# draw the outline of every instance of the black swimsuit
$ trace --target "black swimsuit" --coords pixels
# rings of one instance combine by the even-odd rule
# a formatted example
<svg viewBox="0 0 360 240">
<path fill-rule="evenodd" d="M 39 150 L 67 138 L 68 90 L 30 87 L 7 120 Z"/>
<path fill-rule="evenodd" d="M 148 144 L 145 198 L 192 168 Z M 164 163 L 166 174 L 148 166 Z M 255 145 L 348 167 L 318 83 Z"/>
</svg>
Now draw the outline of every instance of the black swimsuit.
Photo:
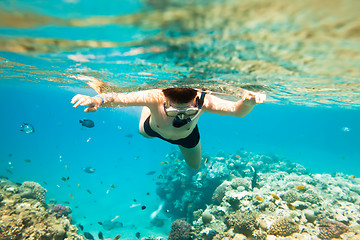
<svg viewBox="0 0 360 240">
<path fill-rule="evenodd" d="M 145 120 L 144 125 L 144 130 L 146 134 L 152 137 L 157 137 L 173 144 L 180 145 L 186 148 L 192 148 L 196 146 L 199 142 L 200 138 L 199 130 L 197 124 L 193 130 L 187 137 L 176 140 L 167 139 L 163 137 L 158 133 L 153 130 L 150 126 L 150 116 Z"/>
</svg>

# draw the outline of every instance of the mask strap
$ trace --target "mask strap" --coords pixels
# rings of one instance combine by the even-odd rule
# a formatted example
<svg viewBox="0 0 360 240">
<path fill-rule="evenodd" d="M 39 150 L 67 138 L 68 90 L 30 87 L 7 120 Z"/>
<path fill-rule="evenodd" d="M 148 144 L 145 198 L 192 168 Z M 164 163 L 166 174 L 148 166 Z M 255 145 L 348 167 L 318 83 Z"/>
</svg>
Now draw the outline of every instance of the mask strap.
<svg viewBox="0 0 360 240">
<path fill-rule="evenodd" d="M 196 98 L 196 102 L 198 106 L 199 111 L 202 107 L 204 103 L 204 99 L 206 94 L 206 92 L 202 92 L 200 98 L 198 97 Z"/>
</svg>

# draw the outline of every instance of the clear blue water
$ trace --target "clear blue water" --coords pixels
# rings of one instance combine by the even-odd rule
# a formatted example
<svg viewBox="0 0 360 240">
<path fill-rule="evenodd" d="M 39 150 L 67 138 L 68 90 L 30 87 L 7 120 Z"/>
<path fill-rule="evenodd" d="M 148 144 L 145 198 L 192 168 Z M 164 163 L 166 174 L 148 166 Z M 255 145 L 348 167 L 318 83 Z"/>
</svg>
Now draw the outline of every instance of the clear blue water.
<svg viewBox="0 0 360 240">
<path fill-rule="evenodd" d="M 16 182 L 37 181 L 47 189 L 47 201 L 53 198 L 60 202 L 69 201 L 73 211 L 73 220 L 84 225 L 85 229 L 95 235 L 101 229 L 108 238 L 121 233 L 123 238 L 130 239 L 137 230 L 145 235 L 167 236 L 172 218 L 162 229 L 150 226 L 150 214 L 157 209 L 161 201 L 156 194 L 155 175 L 151 176 L 145 174 L 150 171 L 160 171 L 160 164 L 168 153 L 178 148 L 158 139 L 146 139 L 138 134 L 138 124 L 141 108 L 101 109 L 95 113 L 85 113 L 80 109 L 73 109 L 70 100 L 77 93 L 96 95 L 81 81 L 70 76 L 82 74 L 124 86 L 141 86 L 145 83 L 149 85 L 168 80 L 181 79 L 189 70 L 171 58 L 172 54 L 161 54 L 149 53 L 127 56 L 123 55 L 139 46 L 127 46 L 63 49 L 41 52 L 14 53 L 9 51 L 0 51 L 0 90 L 1 113 L 0 122 L 0 176 L 5 176 Z M 234 118 L 204 113 L 199 122 L 202 145 L 204 154 L 235 153 L 241 149 L 263 154 L 275 154 L 301 164 L 314 173 L 330 173 L 339 172 L 360 176 L 360 150 L 359 146 L 360 126 L 360 112 L 356 104 L 350 108 L 334 96 L 331 103 L 309 106 L 306 96 L 302 101 L 291 102 L 288 98 L 299 96 L 285 91 L 268 91 L 269 102 L 259 105 L 245 118 Z M 87 40 L 110 41 L 121 43 L 147 38 L 159 33 L 161 29 L 110 24 L 105 26 L 79 27 L 48 25 L 31 28 L 0 27 L 0 39 L 23 36 L 31 38 L 58 38 L 70 40 Z M 63 18 L 85 18 L 95 15 L 120 15 L 136 13 L 144 7 L 141 1 L 80 1 L 76 3 L 52 1 L 35 1 L 30 5 L 22 1 L 6 1 L 1 3 L 2 9 L 16 9 Z M 106 232 L 96 222 L 116 218 L 125 224 L 123 229 Z M 31 123 L 35 128 L 35 134 L 26 134 L 18 130 L 22 123 Z M 83 128 L 78 122 L 82 119 L 91 119 L 96 123 L 93 129 Z M 87 56 L 87 61 L 74 61 L 67 56 L 79 54 Z M 131 207 L 134 198 L 140 203 L 147 206 L 146 210 Z M 146 72 L 154 73 L 157 80 L 145 78 L 137 72 Z M 97 172 L 90 174 L 82 171 L 87 165 L 95 168 Z M 276 86 L 276 77 L 272 80 L 270 75 L 269 82 Z M 68 176 L 71 180 L 64 182 L 59 179 Z M 114 183 L 115 189 L 109 186 Z"/>
</svg>

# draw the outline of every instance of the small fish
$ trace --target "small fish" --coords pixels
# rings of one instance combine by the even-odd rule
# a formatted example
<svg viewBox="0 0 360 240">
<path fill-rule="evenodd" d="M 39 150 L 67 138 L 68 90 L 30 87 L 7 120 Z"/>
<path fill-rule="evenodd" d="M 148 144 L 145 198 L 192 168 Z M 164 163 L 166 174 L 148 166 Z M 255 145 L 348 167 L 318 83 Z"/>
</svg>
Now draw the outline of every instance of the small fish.
<svg viewBox="0 0 360 240">
<path fill-rule="evenodd" d="M 354 175 L 349 175 L 353 178 L 356 178 L 356 176 Z"/>
<path fill-rule="evenodd" d="M 241 159 L 240 155 L 236 155 L 237 160 L 238 159 Z"/>
<path fill-rule="evenodd" d="M 89 189 L 85 190 L 90 194 L 92 194 L 92 193 Z"/>
<path fill-rule="evenodd" d="M 11 170 L 7 169 L 6 170 L 7 172 L 11 174 L 13 174 L 13 172 Z"/>
<path fill-rule="evenodd" d="M 146 206 L 144 205 L 140 208 L 143 210 L 147 209 L 146 208 Z"/>
<path fill-rule="evenodd" d="M 298 185 L 294 188 L 297 188 L 295 189 L 299 191 L 303 191 L 307 190 L 307 187 L 303 185 Z"/>
<path fill-rule="evenodd" d="M 93 236 L 93 235 L 88 232 L 85 232 L 83 233 L 86 239 L 95 240 Z"/>
<path fill-rule="evenodd" d="M 83 169 L 86 173 L 94 173 L 96 170 L 93 168 L 91 167 L 87 167 Z"/>
<path fill-rule="evenodd" d="M 205 158 L 204 164 L 206 168 L 206 166 L 208 161 L 208 158 Z"/>
<path fill-rule="evenodd" d="M 135 135 L 131 134 L 127 134 L 128 135 L 124 135 L 126 136 L 124 137 L 131 138 Z"/>
<path fill-rule="evenodd" d="M 256 169 L 254 167 L 250 166 L 252 169 L 254 173 L 253 177 L 251 181 L 251 189 L 253 190 L 257 185 L 258 177 Z"/>
<path fill-rule="evenodd" d="M 30 133 L 34 133 L 35 131 L 33 126 L 29 124 L 25 123 L 23 123 L 20 127 L 20 131 L 24 132 L 28 134 Z"/>
<path fill-rule="evenodd" d="M 98 222 L 99 225 L 103 225 L 103 223 L 102 222 Z"/>
<path fill-rule="evenodd" d="M 135 237 L 136 235 L 136 238 L 140 239 L 141 234 L 139 233 L 141 232 L 136 232 Z"/>
<path fill-rule="evenodd" d="M 280 200 L 280 197 L 275 194 L 271 194 L 272 197 L 276 200 Z"/>
<path fill-rule="evenodd" d="M 156 173 L 156 171 L 149 171 L 149 172 L 145 174 L 147 175 L 152 175 Z"/>
<path fill-rule="evenodd" d="M 294 210 L 295 210 L 295 208 L 291 203 L 287 202 L 286 205 L 287 205 L 289 209 Z"/>
<path fill-rule="evenodd" d="M 261 197 L 259 196 L 254 197 L 256 198 L 256 200 L 261 202 L 265 200 Z"/>
<path fill-rule="evenodd" d="M 186 187 L 183 183 L 183 185 L 181 185 L 181 188 L 185 188 Z"/>
<path fill-rule="evenodd" d="M 166 162 L 161 162 L 160 165 L 170 164 L 168 163 L 170 162 L 164 161 Z"/>
<path fill-rule="evenodd" d="M 66 165 L 64 166 L 67 171 L 68 169 L 68 165 Z"/>
<path fill-rule="evenodd" d="M 77 184 L 78 189 L 80 189 L 80 184 Z"/>
<path fill-rule="evenodd" d="M 63 201 L 64 204 L 70 204 L 70 202 L 68 201 Z"/>
<path fill-rule="evenodd" d="M 148 192 L 145 194 L 149 196 L 151 194 Z"/>
<path fill-rule="evenodd" d="M 70 192 L 69 197 L 72 199 L 74 199 L 74 197 Z"/>
<path fill-rule="evenodd" d="M 115 185 L 114 184 L 110 184 L 111 189 L 112 188 L 115 188 Z"/>
<path fill-rule="evenodd" d="M 141 157 L 139 155 L 135 157 L 134 160 L 137 160 Z"/>
<path fill-rule="evenodd" d="M 150 216 L 151 219 L 153 219 L 159 214 L 163 207 L 164 203 L 161 203 L 158 208 L 158 209 L 153 212 Z"/>
<path fill-rule="evenodd" d="M 69 177 L 64 178 L 66 177 L 61 177 L 60 179 L 65 182 L 69 180 Z"/>
<path fill-rule="evenodd" d="M 79 224 L 78 224 L 78 228 L 79 227 L 82 232 L 84 228 L 83 225 Z"/>
<path fill-rule="evenodd" d="M 115 216 L 112 220 L 111 218 L 111 222 L 115 221 L 118 217 L 119 219 L 119 216 Z"/>
<path fill-rule="evenodd" d="M 101 230 L 98 234 L 98 238 L 101 240 L 105 239 L 104 238 L 102 233 Z"/>
<path fill-rule="evenodd" d="M 119 235 L 118 235 L 113 239 L 116 240 L 120 239 L 121 235 L 120 233 Z"/>
<path fill-rule="evenodd" d="M 160 174 L 157 178 L 158 179 L 162 179 L 164 177 Z"/>
<path fill-rule="evenodd" d="M 29 159 L 25 159 L 24 162 L 29 163 L 32 161 Z"/>
<path fill-rule="evenodd" d="M 82 119 L 84 120 L 79 120 L 79 123 L 83 126 L 89 128 L 93 128 L 95 125 L 93 121 L 88 119 Z"/>
<path fill-rule="evenodd" d="M 134 207 L 140 206 L 139 202 L 138 204 L 133 204 L 129 207 L 131 208 L 135 208 Z"/>
</svg>

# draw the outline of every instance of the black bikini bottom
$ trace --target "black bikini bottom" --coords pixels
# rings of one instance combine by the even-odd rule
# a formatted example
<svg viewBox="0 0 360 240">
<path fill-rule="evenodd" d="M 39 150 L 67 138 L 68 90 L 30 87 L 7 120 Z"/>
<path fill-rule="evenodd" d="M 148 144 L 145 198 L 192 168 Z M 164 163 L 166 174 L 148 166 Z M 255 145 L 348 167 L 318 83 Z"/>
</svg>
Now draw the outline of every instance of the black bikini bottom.
<svg viewBox="0 0 360 240">
<path fill-rule="evenodd" d="M 176 140 L 173 140 L 167 139 L 163 137 L 152 129 L 149 122 L 150 120 L 150 116 L 145 120 L 144 125 L 144 130 L 146 134 L 152 137 L 157 137 L 168 142 L 173 144 L 180 145 L 186 148 L 192 148 L 196 146 L 199 142 L 200 140 L 200 136 L 198 128 L 198 126 L 196 125 L 192 132 L 187 137 Z"/>
</svg>

